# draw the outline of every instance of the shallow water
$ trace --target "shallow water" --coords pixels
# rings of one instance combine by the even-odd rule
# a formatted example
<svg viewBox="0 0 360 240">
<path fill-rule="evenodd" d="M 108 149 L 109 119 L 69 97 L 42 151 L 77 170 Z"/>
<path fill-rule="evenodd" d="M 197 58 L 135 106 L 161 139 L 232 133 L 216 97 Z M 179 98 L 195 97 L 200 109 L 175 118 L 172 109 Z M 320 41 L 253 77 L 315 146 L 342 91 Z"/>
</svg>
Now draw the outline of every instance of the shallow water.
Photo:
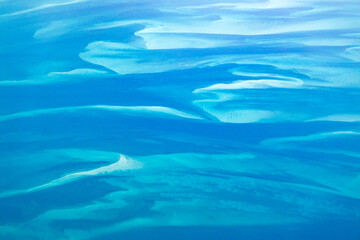
<svg viewBox="0 0 360 240">
<path fill-rule="evenodd" d="M 356 0 L 232 1 L 206 0 L 183 1 L 147 0 L 122 1 L 68 0 L 48 1 L 0 0 L 0 227 L 0 239 L 256 239 L 329 239 L 360 240 L 360 82 L 360 3 Z"/>
</svg>

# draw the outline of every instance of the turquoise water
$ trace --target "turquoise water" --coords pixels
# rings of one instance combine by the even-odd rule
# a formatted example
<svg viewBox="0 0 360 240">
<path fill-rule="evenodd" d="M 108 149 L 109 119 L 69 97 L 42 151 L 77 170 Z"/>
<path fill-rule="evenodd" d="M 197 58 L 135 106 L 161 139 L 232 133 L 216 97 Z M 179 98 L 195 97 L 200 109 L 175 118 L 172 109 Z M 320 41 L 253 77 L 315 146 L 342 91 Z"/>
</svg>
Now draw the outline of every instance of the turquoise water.
<svg viewBox="0 0 360 240">
<path fill-rule="evenodd" d="M 229 239 L 360 240 L 360 2 L 356 0 L 291 0 L 243 1 L 195 0 L 191 1 L 149 0 L 122 1 L 68 0 L 48 1 L 0 0 L 0 190 L 0 239 L 9 240 L 62 239 L 79 240 L 127 239 Z"/>
</svg>

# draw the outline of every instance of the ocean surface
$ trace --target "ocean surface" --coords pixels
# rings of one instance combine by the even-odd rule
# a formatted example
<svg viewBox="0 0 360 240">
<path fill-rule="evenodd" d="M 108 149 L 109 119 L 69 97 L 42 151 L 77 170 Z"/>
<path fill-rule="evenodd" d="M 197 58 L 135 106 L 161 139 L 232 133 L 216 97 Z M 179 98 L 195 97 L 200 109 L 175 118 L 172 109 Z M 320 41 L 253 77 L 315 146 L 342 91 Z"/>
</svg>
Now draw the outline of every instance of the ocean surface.
<svg viewBox="0 0 360 240">
<path fill-rule="evenodd" d="M 0 0 L 0 240 L 187 240 L 360 240 L 360 0 L 350 0 L 96 0 Z"/>
</svg>

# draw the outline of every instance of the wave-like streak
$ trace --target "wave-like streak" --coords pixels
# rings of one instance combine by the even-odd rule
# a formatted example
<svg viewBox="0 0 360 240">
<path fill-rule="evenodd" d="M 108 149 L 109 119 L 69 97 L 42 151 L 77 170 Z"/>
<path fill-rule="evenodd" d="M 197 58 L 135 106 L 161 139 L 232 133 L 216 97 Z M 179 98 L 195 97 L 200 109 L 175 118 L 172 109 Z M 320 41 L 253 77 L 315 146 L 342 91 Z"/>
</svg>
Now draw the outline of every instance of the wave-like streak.
<svg viewBox="0 0 360 240">
<path fill-rule="evenodd" d="M 98 69 L 82 68 L 77 68 L 79 69 L 75 69 L 65 72 L 51 72 L 46 75 L 34 78 L 30 78 L 23 80 L 6 80 L 0 81 L 0 86 L 15 86 L 36 85 L 51 84 L 55 84 L 73 81 L 77 81 L 81 79 L 87 80 L 90 78 L 94 78 L 102 75 L 109 74 L 107 71 L 97 70 Z"/>
<path fill-rule="evenodd" d="M 273 138 L 265 141 L 262 143 L 273 143 L 290 142 L 309 141 L 319 140 L 323 139 L 340 137 L 341 136 L 359 136 L 360 134 L 360 132 L 350 131 L 333 131 L 335 132 L 330 132 L 318 133 L 310 135 L 304 136 L 289 137 L 279 138 Z"/>
<path fill-rule="evenodd" d="M 249 77 L 265 77 L 272 76 L 268 79 L 246 80 L 240 80 L 229 83 L 218 83 L 205 87 L 196 89 L 192 92 L 195 94 L 204 94 L 205 99 L 197 100 L 193 101 L 193 104 L 197 106 L 220 121 L 227 123 L 245 123 L 264 122 L 285 121 L 290 119 L 292 117 L 286 116 L 289 115 L 278 110 L 272 110 L 250 107 L 245 104 L 235 107 L 231 105 L 231 102 L 240 98 L 241 94 L 235 93 L 231 94 L 231 91 L 239 91 L 249 89 L 257 90 L 276 89 L 294 89 L 303 87 L 304 83 L 301 79 L 291 77 L 274 74 L 260 73 L 243 73 L 251 76 Z M 242 73 L 233 71 L 232 75 L 241 75 Z M 230 107 L 226 107 L 227 103 Z"/>
<path fill-rule="evenodd" d="M 291 81 L 287 81 L 275 79 L 260 79 L 258 80 L 241 80 L 226 84 L 224 83 L 215 84 L 204 88 L 200 88 L 195 90 L 194 93 L 207 91 L 222 90 L 248 89 L 256 89 L 277 88 L 295 88 L 299 87 L 303 85 L 302 81 L 298 79 L 294 79 Z"/>
<path fill-rule="evenodd" d="M 189 114 L 172 108 L 160 106 L 124 106 L 102 105 L 92 105 L 88 106 L 81 106 L 69 107 L 57 108 L 41 109 L 23 112 L 20 112 L 12 114 L 0 116 L 0 122 L 3 122 L 16 119 L 28 117 L 33 117 L 41 115 L 62 113 L 63 112 L 75 112 L 81 110 L 90 110 L 95 109 L 99 110 L 112 111 L 126 113 L 137 113 L 160 114 L 164 114 L 179 117 L 191 119 L 202 119 L 201 117 Z"/>
<path fill-rule="evenodd" d="M 309 122 L 316 121 L 324 121 L 341 122 L 360 122 L 360 114 L 338 114 L 334 115 L 329 115 L 313 119 L 309 120 Z"/>
<path fill-rule="evenodd" d="M 184 57 L 179 57 L 179 53 L 173 52 L 174 48 L 186 47 L 187 43 L 182 45 L 175 41 L 167 46 L 170 49 L 156 49 L 158 45 L 151 46 L 152 42 L 145 43 L 145 47 L 135 42 L 128 44 L 117 42 L 96 41 L 91 43 L 86 47 L 85 51 L 79 54 L 79 57 L 83 60 L 90 63 L 102 66 L 115 72 L 121 75 L 132 74 L 157 73 L 179 70 L 189 69 L 199 67 L 214 66 L 231 62 L 230 58 L 235 58 L 239 61 L 238 56 L 222 55 L 221 56 L 212 54 L 206 57 L 202 56 L 189 55 L 190 51 L 185 51 Z M 146 44 L 150 44 L 150 47 L 155 49 L 147 49 Z M 190 42 L 194 40 L 188 39 Z"/>
<path fill-rule="evenodd" d="M 354 131 L 335 131 L 331 132 L 326 132 L 311 134 L 312 135 L 290 137 L 272 138 L 262 141 L 261 145 L 276 149 L 298 149 L 302 143 L 310 142 L 325 141 L 336 140 L 340 140 L 344 138 L 356 137 L 360 137 L 360 132 Z M 360 157 L 360 151 L 352 151 L 344 149 L 340 145 L 338 149 L 334 149 L 334 147 L 327 149 L 325 147 L 321 147 L 314 145 L 316 146 L 310 146 L 308 147 L 304 146 L 300 148 L 304 151 L 321 152 L 336 154 L 341 154 L 353 157 Z"/>
<path fill-rule="evenodd" d="M 51 181 L 42 185 L 27 189 L 11 191 L 0 194 L 0 198 L 8 197 L 19 194 L 29 193 L 49 188 L 65 184 L 79 179 L 85 177 L 111 174 L 115 172 L 122 171 L 132 170 L 142 168 L 142 163 L 139 162 L 124 155 L 120 155 L 120 157 L 118 161 L 112 164 L 91 170 L 87 171 L 72 173 Z"/>
<path fill-rule="evenodd" d="M 11 13 L 0 15 L 0 17 L 7 17 L 20 15 L 34 12 L 45 9 L 61 6 L 74 4 L 87 1 L 88 0 L 74 0 L 74 1 L 58 3 L 46 4 L 31 8 L 24 10 L 19 11 Z"/>
</svg>

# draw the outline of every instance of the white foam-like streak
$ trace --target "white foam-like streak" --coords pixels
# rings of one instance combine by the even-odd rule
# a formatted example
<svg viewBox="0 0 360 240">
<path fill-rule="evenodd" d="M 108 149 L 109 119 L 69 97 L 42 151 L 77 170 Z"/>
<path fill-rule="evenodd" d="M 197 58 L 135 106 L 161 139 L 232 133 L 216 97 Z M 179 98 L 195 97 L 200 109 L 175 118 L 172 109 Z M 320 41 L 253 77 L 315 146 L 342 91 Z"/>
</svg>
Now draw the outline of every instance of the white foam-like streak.
<svg viewBox="0 0 360 240">
<path fill-rule="evenodd" d="M 346 57 L 356 62 L 360 62 L 360 47 L 358 46 L 354 47 L 353 47 L 346 49 L 346 51 L 344 55 Z"/>
<path fill-rule="evenodd" d="M 276 66 L 276 68 L 281 69 L 293 69 L 295 65 L 297 69 L 302 69 L 298 71 L 298 72 L 306 76 L 306 84 L 308 85 L 326 87 L 354 87 L 358 88 L 360 83 L 359 78 L 360 68 L 352 68 L 344 67 L 341 60 L 337 58 L 332 59 L 332 60 L 313 57 L 301 57 L 297 54 L 289 54 L 280 56 L 276 54 L 268 54 L 260 57 L 255 56 L 250 60 L 242 60 L 235 63 L 240 64 L 259 64 Z M 329 67 L 329 63 L 335 64 L 336 62 L 336 67 Z"/>
<path fill-rule="evenodd" d="M 342 122 L 360 122 L 360 114 L 338 114 L 334 115 L 330 115 L 317 118 L 309 120 L 309 122 L 316 121 L 325 121 Z"/>
<path fill-rule="evenodd" d="M 92 69 L 80 68 L 82 69 L 76 69 L 66 72 L 52 72 L 48 74 L 49 77 L 54 76 L 64 75 L 65 76 L 91 76 L 104 74 L 108 73 L 108 72 L 100 70 Z"/>
<path fill-rule="evenodd" d="M 233 100 L 238 99 L 239 99 L 239 95 L 234 94 L 230 93 L 220 92 L 213 91 L 215 92 L 211 92 L 212 96 L 212 98 L 210 98 L 195 100 L 194 99 L 193 104 L 198 105 L 202 104 L 215 103 L 219 103 Z"/>
<path fill-rule="evenodd" d="M 187 22 L 163 22 L 159 25 L 151 26 L 139 31 L 139 33 L 176 33 L 211 34 L 234 35 L 246 35 L 250 36 L 263 35 L 267 35 L 311 31 L 328 30 L 349 29 L 353 29 L 353 23 L 360 20 L 360 18 L 348 18 L 344 17 L 320 19 L 321 20 L 308 20 L 299 22 L 291 22 L 291 23 L 284 21 L 280 23 L 272 21 L 266 22 L 257 20 L 256 18 L 252 19 L 248 19 L 239 17 L 235 17 L 232 15 L 223 14 L 220 20 L 214 21 L 201 21 L 189 23 Z"/>
<path fill-rule="evenodd" d="M 192 58 L 188 57 L 176 59 L 179 56 L 167 50 L 164 54 L 156 54 L 158 53 L 156 49 L 148 50 L 146 46 L 142 46 L 137 43 L 128 44 L 113 42 L 106 42 L 100 41 L 91 43 L 86 47 L 86 51 L 79 54 L 80 58 L 90 63 L 102 66 L 115 72 L 122 75 L 131 74 L 157 73 L 177 70 L 188 69 L 197 67 L 208 66 L 212 64 L 218 65 L 223 62 L 229 62 L 224 56 L 219 57 L 211 56 L 206 58 L 199 56 L 200 57 L 195 56 Z M 180 47 L 177 43 L 174 44 Z M 151 51 L 154 51 L 152 55 Z"/>
<path fill-rule="evenodd" d="M 87 79 L 91 77 L 97 77 L 101 75 L 107 74 L 111 74 L 109 72 L 101 70 L 86 68 L 78 68 L 80 69 L 75 69 L 65 72 L 51 72 L 46 75 L 38 77 L 33 77 L 23 80 L 6 80 L 0 81 L 0 86 L 18 86 L 33 85 L 56 84 L 72 81 L 83 80 Z"/>
<path fill-rule="evenodd" d="M 34 12 L 39 11 L 45 9 L 61 6 L 74 4 L 84 2 L 88 0 L 74 0 L 74 1 L 58 3 L 48 4 L 41 5 L 33 8 L 28 9 L 15 12 L 6 14 L 0 15 L 0 17 L 8 17 L 20 15 Z"/>
<path fill-rule="evenodd" d="M 239 99 L 240 96 L 233 94 L 228 94 L 224 91 L 248 89 L 258 89 L 281 88 L 288 88 L 292 89 L 301 87 L 304 82 L 296 78 L 278 76 L 278 78 L 274 79 L 245 80 L 235 81 L 231 83 L 221 83 L 202 88 L 194 89 L 193 94 L 207 94 L 212 93 L 212 95 L 206 99 L 192 101 L 194 104 L 220 121 L 227 123 L 246 123 L 265 122 L 284 121 L 288 121 L 292 119 L 288 114 L 273 110 L 263 109 L 250 109 L 245 106 L 233 107 L 228 108 L 223 106 L 216 106 L 220 103 L 233 101 L 231 100 Z M 258 74 L 266 76 L 271 74 Z"/>
<path fill-rule="evenodd" d="M 184 9 L 198 9 L 215 8 L 236 9 L 246 10 L 263 9 L 272 9 L 285 8 L 301 6 L 300 2 L 298 1 L 294 1 L 274 0 L 270 0 L 263 2 L 265 1 L 257 2 L 258 1 L 235 3 L 218 3 L 212 4 L 198 5 L 181 7 Z"/>
<path fill-rule="evenodd" d="M 0 116 L 0 122 L 12 120 L 27 117 L 33 117 L 41 115 L 62 113 L 63 112 L 75 112 L 81 110 L 89 110 L 94 109 L 110 111 L 114 111 L 126 113 L 147 113 L 151 114 L 154 113 L 161 114 L 165 114 L 179 117 L 193 119 L 203 119 L 197 116 L 186 113 L 172 108 L 160 106 L 125 106 L 103 105 L 91 105 L 89 106 L 83 106 L 69 107 L 57 108 L 41 109 L 24 112 L 20 112 L 8 115 Z"/>
<path fill-rule="evenodd" d="M 303 85 L 302 81 L 297 79 L 292 81 L 288 81 L 273 79 L 262 79 L 258 80 L 242 80 L 233 82 L 228 84 L 222 83 L 212 85 L 204 88 L 200 88 L 195 90 L 194 93 L 206 91 L 227 90 L 251 89 L 256 89 L 277 88 L 297 88 Z"/>
<path fill-rule="evenodd" d="M 299 79 L 298 78 L 281 75 L 275 73 L 257 72 L 248 72 L 239 70 L 235 68 L 228 71 L 232 73 L 231 74 L 238 76 L 255 77 L 267 77 L 282 80 L 299 81 Z"/>
<path fill-rule="evenodd" d="M 79 24 L 78 20 L 62 20 L 60 21 L 56 21 L 52 22 L 47 26 L 43 28 L 39 29 L 34 33 L 33 38 L 38 39 L 46 39 L 58 37 L 69 33 L 74 31 Z"/>
<path fill-rule="evenodd" d="M 274 138 L 267 140 L 266 140 L 262 143 L 278 143 L 283 142 L 310 141 L 325 139 L 333 137 L 346 136 L 356 136 L 360 135 L 360 132 L 352 131 L 336 131 L 332 132 L 326 132 L 320 133 L 304 136 L 289 137 L 279 138 Z"/>
<path fill-rule="evenodd" d="M 234 46 L 240 44 L 236 40 L 224 39 L 210 37 L 206 35 L 202 34 L 190 34 L 190 35 L 178 33 L 155 33 L 139 31 L 134 35 L 141 37 L 145 43 L 146 49 L 171 49 L 194 48 L 210 48 L 223 47 Z"/>
<path fill-rule="evenodd" d="M 311 142 L 315 141 L 333 139 L 345 137 L 360 137 L 360 132 L 354 131 L 335 131 L 333 132 L 326 132 L 318 133 L 310 135 L 302 136 L 288 137 L 276 138 L 272 138 L 262 141 L 261 144 L 275 149 L 281 149 L 286 148 L 293 149 L 299 148 L 299 144 L 303 142 Z M 302 147 L 302 150 L 309 151 L 319 152 L 323 152 L 335 154 L 341 154 L 353 157 L 360 157 L 360 152 L 344 150 L 327 150 L 323 148 L 311 147 Z"/>
<path fill-rule="evenodd" d="M 0 194 L 0 198 L 9 197 L 15 195 L 34 192 L 37 191 L 57 186 L 65 184 L 79 179 L 84 177 L 104 175 L 110 174 L 118 172 L 137 169 L 142 168 L 143 164 L 126 156 L 120 154 L 120 157 L 118 161 L 112 164 L 95 169 L 87 171 L 72 173 L 59 178 L 45 184 L 28 189 L 23 190 L 19 190 L 7 192 Z"/>
<path fill-rule="evenodd" d="M 216 118 L 220 121 L 226 123 L 249 123 L 262 122 L 266 122 L 271 121 L 269 120 L 277 115 L 277 113 L 275 112 L 258 109 L 244 109 L 216 110 L 218 109 L 204 107 L 203 110 L 210 114 Z"/>
<path fill-rule="evenodd" d="M 136 19 L 134 20 L 126 20 L 114 21 L 102 23 L 95 24 L 94 26 L 90 27 L 89 27 L 85 30 L 95 30 L 108 29 L 122 27 L 137 24 L 148 26 L 157 25 L 159 25 L 160 24 L 156 21 L 143 19 Z"/>
<path fill-rule="evenodd" d="M 181 117 L 186 118 L 198 119 L 202 119 L 201 117 L 195 116 L 175 109 L 161 106 L 130 106 L 132 107 L 124 106 L 118 106 L 100 105 L 91 106 L 94 108 L 116 111 L 133 111 L 144 112 L 153 113 L 151 112 L 163 113 L 167 114 Z"/>
</svg>

